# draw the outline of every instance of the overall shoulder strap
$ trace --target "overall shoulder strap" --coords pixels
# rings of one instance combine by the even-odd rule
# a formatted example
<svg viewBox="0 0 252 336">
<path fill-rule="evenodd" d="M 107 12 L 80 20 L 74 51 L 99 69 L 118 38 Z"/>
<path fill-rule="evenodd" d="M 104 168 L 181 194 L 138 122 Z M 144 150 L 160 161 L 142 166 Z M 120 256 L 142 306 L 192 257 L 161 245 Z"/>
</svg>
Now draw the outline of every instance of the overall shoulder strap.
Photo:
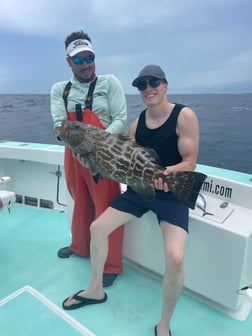
<svg viewBox="0 0 252 336">
<path fill-rule="evenodd" d="M 88 109 L 92 110 L 92 106 L 93 94 L 94 90 L 98 77 L 96 77 L 94 81 L 90 84 L 87 96 L 85 100 L 85 109 Z"/>
<path fill-rule="evenodd" d="M 70 80 L 66 85 L 63 92 L 63 98 L 65 106 L 65 107 L 67 113 L 67 98 L 69 94 L 72 84 Z"/>
</svg>

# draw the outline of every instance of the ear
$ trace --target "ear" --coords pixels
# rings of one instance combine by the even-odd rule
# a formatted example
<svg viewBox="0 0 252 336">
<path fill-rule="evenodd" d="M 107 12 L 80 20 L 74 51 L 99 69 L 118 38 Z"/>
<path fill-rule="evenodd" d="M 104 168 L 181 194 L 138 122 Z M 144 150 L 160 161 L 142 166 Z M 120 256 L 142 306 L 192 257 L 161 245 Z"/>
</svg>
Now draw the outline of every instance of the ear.
<svg viewBox="0 0 252 336">
<path fill-rule="evenodd" d="M 166 94 L 168 91 L 168 83 L 164 83 L 165 85 Z"/>
<path fill-rule="evenodd" d="M 68 55 L 68 57 L 66 57 L 66 60 L 69 66 L 71 67 L 71 59 Z"/>
</svg>

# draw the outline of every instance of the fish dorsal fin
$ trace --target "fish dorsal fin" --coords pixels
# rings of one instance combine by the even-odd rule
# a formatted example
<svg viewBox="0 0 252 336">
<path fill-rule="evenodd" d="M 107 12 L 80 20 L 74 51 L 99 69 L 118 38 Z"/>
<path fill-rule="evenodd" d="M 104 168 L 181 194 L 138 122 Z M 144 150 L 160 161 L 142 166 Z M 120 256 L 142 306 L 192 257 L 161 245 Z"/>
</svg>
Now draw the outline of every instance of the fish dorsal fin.
<svg viewBox="0 0 252 336">
<path fill-rule="evenodd" d="M 160 158 L 159 157 L 157 153 L 153 148 L 147 148 L 149 147 L 145 148 L 145 152 L 146 150 L 152 158 L 155 159 L 155 160 L 157 164 L 161 164 Z"/>
<path fill-rule="evenodd" d="M 119 134 L 114 134 L 115 137 L 120 140 L 124 142 L 126 141 L 128 142 L 135 143 L 135 139 L 132 137 L 128 136 L 118 133 Z"/>
</svg>

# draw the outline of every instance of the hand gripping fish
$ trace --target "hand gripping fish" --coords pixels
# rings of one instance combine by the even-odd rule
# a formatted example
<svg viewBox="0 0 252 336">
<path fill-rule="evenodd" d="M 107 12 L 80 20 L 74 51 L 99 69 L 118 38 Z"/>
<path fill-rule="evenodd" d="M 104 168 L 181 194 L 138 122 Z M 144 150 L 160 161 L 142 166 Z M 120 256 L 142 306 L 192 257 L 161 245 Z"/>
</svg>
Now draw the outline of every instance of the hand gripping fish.
<svg viewBox="0 0 252 336">
<path fill-rule="evenodd" d="M 120 183 L 128 184 L 135 192 L 141 195 L 144 199 L 151 200 L 155 198 L 155 189 L 152 185 L 154 179 L 161 177 L 168 185 L 169 189 L 176 198 L 194 210 L 197 197 L 202 185 L 207 176 L 199 172 L 188 171 L 178 172 L 173 172 L 168 175 L 163 174 L 164 168 L 158 162 L 158 158 L 155 151 L 138 145 L 132 138 L 118 134 L 110 134 L 103 130 L 92 125 L 64 120 L 61 125 L 56 130 L 57 136 L 63 140 L 67 146 L 71 148 L 74 154 L 82 165 L 90 169 L 92 176 L 100 178 L 107 177 Z"/>
</svg>

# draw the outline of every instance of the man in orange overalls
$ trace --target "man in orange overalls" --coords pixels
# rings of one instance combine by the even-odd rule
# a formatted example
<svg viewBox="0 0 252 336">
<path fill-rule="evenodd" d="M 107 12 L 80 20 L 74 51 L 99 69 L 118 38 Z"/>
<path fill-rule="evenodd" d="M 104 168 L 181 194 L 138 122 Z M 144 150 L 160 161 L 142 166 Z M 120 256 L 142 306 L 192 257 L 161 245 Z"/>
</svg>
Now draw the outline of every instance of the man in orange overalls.
<svg viewBox="0 0 252 336">
<path fill-rule="evenodd" d="M 65 44 L 66 52 L 67 56 L 66 60 L 72 71 L 73 76 L 69 82 L 65 81 L 55 83 L 51 90 L 51 112 L 53 119 L 55 128 L 61 125 L 62 119 L 76 120 L 91 124 L 104 129 L 110 133 L 121 133 L 125 130 L 127 117 L 125 96 L 121 85 L 119 81 L 115 76 L 110 74 L 97 76 L 95 70 L 95 54 L 89 35 L 81 31 L 70 34 L 66 39 Z M 66 258 L 73 254 L 84 256 L 89 256 L 90 252 L 90 225 L 94 219 L 100 215 L 110 204 L 115 197 L 120 194 L 120 184 L 104 177 L 97 184 L 87 168 L 83 167 L 73 155 L 71 150 L 65 146 L 65 159 L 64 164 L 67 187 L 74 201 L 74 206 L 71 229 L 72 233 L 72 242 L 70 246 L 61 248 L 58 252 L 58 256 L 62 258 Z M 109 254 L 104 268 L 103 281 L 104 286 L 111 286 L 117 275 L 122 272 L 122 250 L 123 228 L 121 227 L 110 236 L 109 245 Z"/>
</svg>

